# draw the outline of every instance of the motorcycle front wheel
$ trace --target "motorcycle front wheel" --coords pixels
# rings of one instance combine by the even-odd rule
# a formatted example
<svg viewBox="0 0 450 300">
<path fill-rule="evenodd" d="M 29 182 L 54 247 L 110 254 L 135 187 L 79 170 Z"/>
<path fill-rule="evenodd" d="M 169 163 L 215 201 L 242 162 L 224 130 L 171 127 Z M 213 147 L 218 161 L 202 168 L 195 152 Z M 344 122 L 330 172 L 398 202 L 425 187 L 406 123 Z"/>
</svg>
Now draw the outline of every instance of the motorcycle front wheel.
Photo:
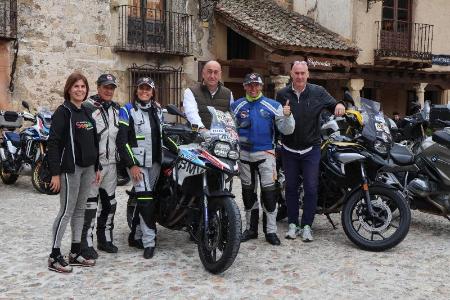
<svg viewBox="0 0 450 300">
<path fill-rule="evenodd" d="M 0 177 L 3 183 L 7 185 L 9 185 L 14 184 L 17 180 L 19 176 L 19 175 L 6 172 L 3 167 L 1 162 L 0 165 Z"/>
<path fill-rule="evenodd" d="M 375 251 L 383 251 L 394 247 L 400 243 L 406 236 L 409 230 L 411 219 L 411 212 L 406 200 L 398 191 L 392 189 L 381 187 L 372 187 L 368 189 L 375 216 L 369 216 L 362 190 L 353 194 L 344 205 L 341 216 L 344 232 L 351 241 L 364 250 Z"/>
<path fill-rule="evenodd" d="M 44 182 L 41 177 L 43 165 L 43 161 L 42 160 L 38 160 L 34 165 L 32 169 L 31 181 L 33 186 L 38 192 L 43 194 L 54 195 L 59 194 L 50 190 L 49 185 L 49 184 Z"/>
<path fill-rule="evenodd" d="M 233 198 L 227 197 L 210 199 L 208 206 L 208 228 L 206 228 L 202 216 L 200 235 L 198 245 L 198 250 L 200 259 L 206 270 L 214 274 L 220 274 L 229 268 L 234 261 L 240 248 L 241 234 L 241 219 L 239 209 Z M 205 237 L 205 229 L 207 233 Z"/>
</svg>

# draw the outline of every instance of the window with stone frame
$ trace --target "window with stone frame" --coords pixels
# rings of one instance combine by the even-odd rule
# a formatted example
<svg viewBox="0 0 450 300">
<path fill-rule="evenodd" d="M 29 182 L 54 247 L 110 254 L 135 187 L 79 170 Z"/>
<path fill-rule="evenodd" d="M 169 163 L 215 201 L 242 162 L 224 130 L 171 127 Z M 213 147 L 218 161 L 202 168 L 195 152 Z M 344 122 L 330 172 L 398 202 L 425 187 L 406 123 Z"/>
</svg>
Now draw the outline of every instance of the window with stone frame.
<svg viewBox="0 0 450 300">
<path fill-rule="evenodd" d="M 140 66 L 134 64 L 128 68 L 129 76 L 129 90 L 130 100 L 133 98 L 136 87 L 135 82 L 141 77 L 150 77 L 155 82 L 156 92 L 156 100 L 163 106 L 169 104 L 176 104 L 179 108 L 182 98 L 182 90 L 181 81 L 182 67 L 177 68 L 170 66 L 157 66 L 148 64 Z"/>
</svg>

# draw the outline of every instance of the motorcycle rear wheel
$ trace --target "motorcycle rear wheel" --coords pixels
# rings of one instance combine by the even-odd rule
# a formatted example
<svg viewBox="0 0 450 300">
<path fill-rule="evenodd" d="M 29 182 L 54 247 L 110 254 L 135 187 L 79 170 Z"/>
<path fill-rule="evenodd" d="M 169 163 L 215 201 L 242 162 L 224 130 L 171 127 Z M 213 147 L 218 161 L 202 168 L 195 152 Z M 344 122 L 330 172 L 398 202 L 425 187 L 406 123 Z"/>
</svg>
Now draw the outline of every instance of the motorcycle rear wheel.
<svg viewBox="0 0 450 300">
<path fill-rule="evenodd" d="M 7 185 L 9 185 L 14 184 L 17 180 L 19 176 L 20 175 L 9 173 L 7 173 L 4 169 L 1 163 L 0 164 L 0 177 L 3 183 Z"/>
<path fill-rule="evenodd" d="M 341 216 L 344 232 L 351 241 L 364 250 L 375 251 L 383 251 L 394 247 L 400 243 L 406 236 L 409 230 L 411 219 L 411 214 L 409 206 L 403 196 L 397 191 L 392 189 L 381 187 L 371 187 L 369 190 L 372 205 L 377 216 L 376 218 L 368 217 L 367 209 L 364 203 L 364 199 L 362 191 L 357 192 L 352 195 L 344 205 Z"/>
<path fill-rule="evenodd" d="M 214 274 L 220 274 L 229 268 L 234 261 L 240 248 L 241 234 L 241 219 L 239 209 L 233 198 L 227 197 L 215 198 L 210 200 L 208 206 L 208 212 L 209 222 L 207 238 L 205 240 L 204 231 L 204 222 L 202 217 L 200 235 L 198 245 L 198 250 L 200 259 L 206 270 Z M 217 257 L 220 253 L 220 258 Z"/>
</svg>

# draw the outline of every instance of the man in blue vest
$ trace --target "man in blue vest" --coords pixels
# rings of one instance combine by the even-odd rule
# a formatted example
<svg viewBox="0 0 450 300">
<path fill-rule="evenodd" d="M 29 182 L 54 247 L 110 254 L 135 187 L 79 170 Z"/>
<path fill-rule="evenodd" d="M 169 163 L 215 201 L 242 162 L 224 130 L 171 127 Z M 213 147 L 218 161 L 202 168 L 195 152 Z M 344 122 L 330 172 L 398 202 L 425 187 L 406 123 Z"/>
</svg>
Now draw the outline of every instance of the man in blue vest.
<svg viewBox="0 0 450 300">
<path fill-rule="evenodd" d="M 244 242 L 248 240 L 257 238 L 258 234 L 259 206 L 258 202 L 254 195 L 256 178 L 255 174 L 258 174 L 261 187 L 261 198 L 262 206 L 267 217 L 267 221 L 264 229 L 266 241 L 273 245 L 280 245 L 280 241 L 277 235 L 276 212 L 276 193 L 275 180 L 276 176 L 275 145 L 274 141 L 275 133 L 275 125 L 282 134 L 289 135 L 294 131 L 295 123 L 290 111 L 289 102 L 284 107 L 276 101 L 262 95 L 263 82 L 261 76 L 256 73 L 246 74 L 243 85 L 246 92 L 246 96 L 232 103 L 231 108 L 237 122 L 241 146 L 240 159 L 240 165 L 242 189 L 242 196 L 246 212 L 247 225 L 241 240 Z"/>
</svg>

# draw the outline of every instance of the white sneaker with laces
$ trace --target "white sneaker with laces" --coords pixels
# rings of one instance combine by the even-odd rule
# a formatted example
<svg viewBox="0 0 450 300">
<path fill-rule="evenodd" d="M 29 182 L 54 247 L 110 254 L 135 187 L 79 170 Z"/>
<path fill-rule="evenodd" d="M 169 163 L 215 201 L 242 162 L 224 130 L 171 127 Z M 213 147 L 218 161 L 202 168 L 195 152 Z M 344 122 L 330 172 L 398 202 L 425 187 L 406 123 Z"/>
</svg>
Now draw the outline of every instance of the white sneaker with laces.
<svg viewBox="0 0 450 300">
<path fill-rule="evenodd" d="M 297 235 L 297 225 L 296 225 L 292 223 L 290 223 L 289 226 L 289 228 L 285 236 L 286 239 L 296 239 Z"/>
<path fill-rule="evenodd" d="M 313 238 L 312 231 L 309 225 L 305 225 L 303 228 L 301 233 L 302 237 L 302 241 L 305 242 L 310 242 L 314 240 Z"/>
</svg>

